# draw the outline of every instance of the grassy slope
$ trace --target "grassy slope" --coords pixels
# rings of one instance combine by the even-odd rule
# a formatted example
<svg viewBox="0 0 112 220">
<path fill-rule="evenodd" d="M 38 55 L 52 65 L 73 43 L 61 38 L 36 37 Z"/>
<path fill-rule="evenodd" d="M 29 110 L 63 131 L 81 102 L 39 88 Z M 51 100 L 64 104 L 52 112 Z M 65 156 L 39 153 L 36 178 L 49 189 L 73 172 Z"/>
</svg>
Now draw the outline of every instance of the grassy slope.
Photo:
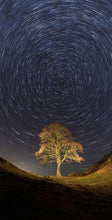
<svg viewBox="0 0 112 220">
<path fill-rule="evenodd" d="M 27 219 L 56 219 L 61 217 L 61 219 L 112 219 L 112 170 L 111 163 L 109 163 L 96 172 L 84 177 L 64 177 L 59 179 L 55 177 L 42 177 L 29 173 L 22 171 L 9 162 L 0 160 L 0 211 L 1 219 L 5 220 L 12 219 L 24 220 Z"/>
<path fill-rule="evenodd" d="M 69 177 L 78 176 L 87 176 L 85 175 L 91 174 L 105 167 L 110 165 L 111 167 L 112 161 L 112 152 L 108 153 L 110 154 L 103 155 L 105 156 L 94 165 L 90 167 L 84 172 L 80 173 L 81 172 L 71 173 L 70 172 Z"/>
</svg>

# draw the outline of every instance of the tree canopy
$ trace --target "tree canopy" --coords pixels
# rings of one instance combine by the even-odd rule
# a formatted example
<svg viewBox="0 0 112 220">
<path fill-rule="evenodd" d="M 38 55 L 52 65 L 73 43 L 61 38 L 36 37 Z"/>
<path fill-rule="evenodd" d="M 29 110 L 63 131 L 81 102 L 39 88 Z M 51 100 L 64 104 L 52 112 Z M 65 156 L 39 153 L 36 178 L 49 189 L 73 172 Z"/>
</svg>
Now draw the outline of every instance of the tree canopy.
<svg viewBox="0 0 112 220">
<path fill-rule="evenodd" d="M 39 164 L 44 164 L 53 163 L 53 162 L 57 163 L 57 176 L 61 176 L 60 169 L 61 164 L 64 162 L 68 163 L 72 163 L 75 161 L 81 163 L 79 162 L 84 161 L 83 157 L 79 156 L 78 152 L 83 152 L 83 148 L 81 144 L 77 142 L 75 142 L 73 138 L 70 130 L 61 124 L 57 122 L 55 122 L 43 128 L 41 133 L 39 133 L 40 141 L 40 147 L 39 151 L 36 151 L 35 154 L 36 157 L 39 162 Z"/>
</svg>

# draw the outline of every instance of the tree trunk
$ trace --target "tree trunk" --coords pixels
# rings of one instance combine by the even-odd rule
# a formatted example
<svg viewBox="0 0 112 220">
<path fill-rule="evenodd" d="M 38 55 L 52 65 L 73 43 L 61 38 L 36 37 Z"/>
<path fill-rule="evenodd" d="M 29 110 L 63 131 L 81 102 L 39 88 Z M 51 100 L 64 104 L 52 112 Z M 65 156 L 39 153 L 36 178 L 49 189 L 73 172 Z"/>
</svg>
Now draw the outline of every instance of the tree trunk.
<svg viewBox="0 0 112 220">
<path fill-rule="evenodd" d="M 57 177 L 61 177 L 60 166 L 59 162 L 58 164 L 57 162 Z"/>
</svg>

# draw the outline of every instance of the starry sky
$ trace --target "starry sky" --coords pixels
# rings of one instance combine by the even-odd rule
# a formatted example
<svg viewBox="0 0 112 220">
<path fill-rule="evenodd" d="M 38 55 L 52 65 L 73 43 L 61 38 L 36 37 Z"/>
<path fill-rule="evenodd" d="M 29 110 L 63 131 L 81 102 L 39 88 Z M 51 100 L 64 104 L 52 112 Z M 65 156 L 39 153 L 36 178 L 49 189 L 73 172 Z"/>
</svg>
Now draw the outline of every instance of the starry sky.
<svg viewBox="0 0 112 220">
<path fill-rule="evenodd" d="M 72 172 L 85 170 L 99 160 L 105 154 L 112 150 L 112 55 L 112 0 L 16 0 L 0 0 L 0 156 L 12 162 L 22 169 L 42 175 L 55 175 L 56 171 L 56 165 L 51 165 L 44 167 L 38 165 L 34 154 L 39 148 L 39 134 L 43 128 L 53 122 L 58 122 L 70 129 L 75 140 L 83 145 L 84 153 L 82 156 L 86 159 L 81 164 L 75 163 L 71 165 L 62 165 L 62 174 L 66 175 Z"/>
</svg>

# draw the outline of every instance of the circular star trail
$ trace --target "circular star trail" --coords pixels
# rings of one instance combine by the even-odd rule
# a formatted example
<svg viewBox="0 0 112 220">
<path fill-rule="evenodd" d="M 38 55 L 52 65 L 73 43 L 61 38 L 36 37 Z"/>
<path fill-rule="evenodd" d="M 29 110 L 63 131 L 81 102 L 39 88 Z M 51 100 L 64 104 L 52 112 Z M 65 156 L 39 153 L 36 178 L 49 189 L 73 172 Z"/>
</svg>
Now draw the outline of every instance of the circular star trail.
<svg viewBox="0 0 112 220">
<path fill-rule="evenodd" d="M 56 121 L 61 123 L 69 128 L 72 132 L 74 138 L 83 145 L 86 159 L 85 166 L 93 163 L 98 158 L 100 159 L 103 154 L 111 150 L 112 132 L 112 39 L 112 0 L 77 0 L 59 0 L 61 1 L 31 0 L 21 1 L 15 0 L 2 0 L 0 3 L 0 117 L 1 123 L 0 127 L 1 137 L 7 138 L 12 143 L 16 140 L 23 144 L 23 148 L 25 152 L 29 149 L 33 154 L 36 149 L 33 144 L 39 143 L 38 134 L 44 126 Z M 26 146 L 30 143 L 30 147 Z"/>
</svg>

